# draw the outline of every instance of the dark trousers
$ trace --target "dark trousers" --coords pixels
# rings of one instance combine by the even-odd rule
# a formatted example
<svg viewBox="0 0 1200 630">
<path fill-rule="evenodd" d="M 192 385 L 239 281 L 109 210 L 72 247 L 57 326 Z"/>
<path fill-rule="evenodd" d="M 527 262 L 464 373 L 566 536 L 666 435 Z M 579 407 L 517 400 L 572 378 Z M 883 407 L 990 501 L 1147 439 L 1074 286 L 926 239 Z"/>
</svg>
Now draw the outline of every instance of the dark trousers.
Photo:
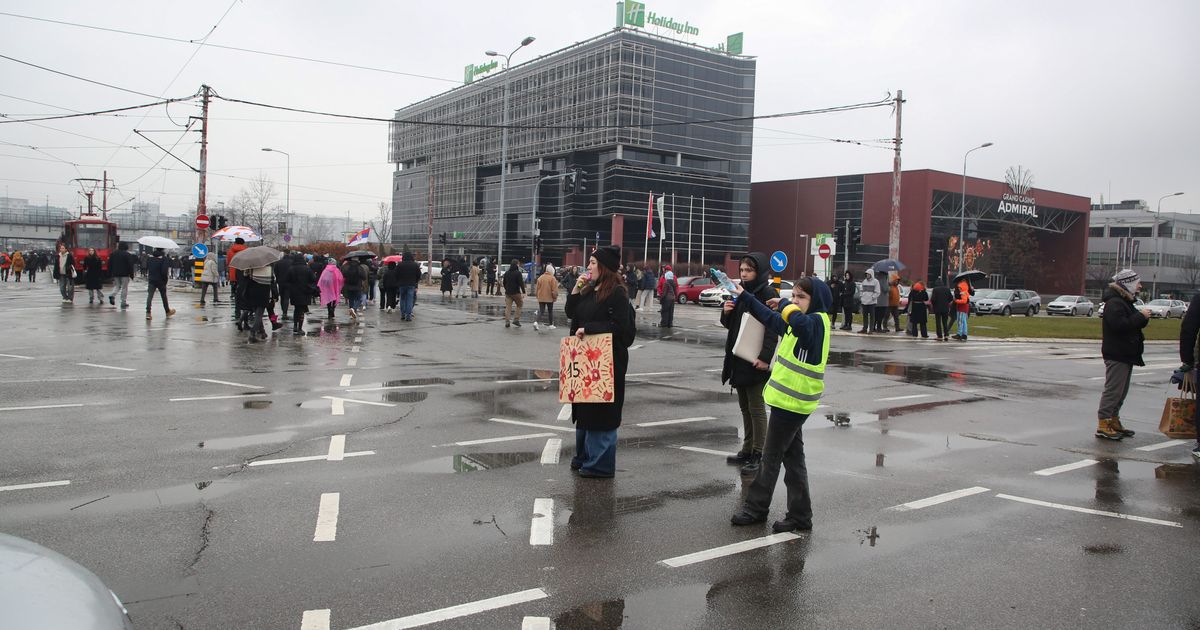
<svg viewBox="0 0 1200 630">
<path fill-rule="evenodd" d="M 838 316 L 841 310 L 840 305 L 835 305 L 829 312 L 831 322 L 831 326 L 836 326 L 837 322 Z"/>
<path fill-rule="evenodd" d="M 863 322 L 862 332 L 868 332 L 872 330 L 872 322 L 875 309 L 874 305 L 863 304 L 861 307 L 862 308 Z"/>
<path fill-rule="evenodd" d="M 878 331 L 886 331 L 887 315 L 888 307 L 885 305 L 877 305 L 874 307 L 873 320 L 873 330 Z"/>
<path fill-rule="evenodd" d="M 380 308 L 395 308 L 398 302 L 399 288 L 400 287 L 382 288 L 383 299 Z"/>
<path fill-rule="evenodd" d="M 744 506 L 746 512 L 755 516 L 765 516 L 768 512 L 777 482 L 780 466 L 784 467 L 784 481 L 787 492 L 787 502 L 786 519 L 805 527 L 810 527 L 812 523 L 812 512 L 802 435 L 802 426 L 809 416 L 771 407 L 765 445 L 759 470 L 747 494 Z"/>
<path fill-rule="evenodd" d="M 218 289 L 218 285 L 215 283 L 201 282 L 201 286 L 202 291 L 201 300 L 203 304 L 206 300 L 209 289 L 211 288 L 213 296 L 214 303 L 219 302 Z"/>
<path fill-rule="evenodd" d="M 146 312 L 150 313 L 153 300 L 156 290 L 160 295 L 164 311 L 170 312 L 166 291 L 166 284 L 161 284 L 149 283 L 146 304 Z"/>
<path fill-rule="evenodd" d="M 661 302 L 661 310 L 660 308 L 661 317 L 659 327 L 673 327 L 673 313 L 675 305 L 675 301 L 672 299 L 663 299 Z"/>
<path fill-rule="evenodd" d="M 853 314 L 855 310 L 853 304 L 849 303 L 850 304 L 843 304 L 842 309 L 843 310 L 844 322 L 842 329 L 847 330 L 852 329 L 853 321 Z"/>
<path fill-rule="evenodd" d="M 899 324 L 900 318 L 899 306 L 888 306 L 889 313 L 893 320 L 893 329 L 899 332 L 900 328 Z"/>
<path fill-rule="evenodd" d="M 553 312 L 554 302 L 538 302 L 538 314 L 535 321 L 539 321 L 544 313 L 547 325 L 553 325 Z"/>
<path fill-rule="evenodd" d="M 913 337 L 919 336 L 924 338 L 928 338 L 927 320 L 913 321 L 910 314 L 909 332 Z"/>
<path fill-rule="evenodd" d="M 280 311 L 283 319 L 287 319 L 287 314 L 289 310 L 290 302 L 290 289 L 285 288 L 286 285 L 280 287 L 279 294 Z"/>
<path fill-rule="evenodd" d="M 938 338 L 950 337 L 950 317 L 949 313 L 935 313 L 934 315 L 936 322 L 936 333 Z"/>
</svg>

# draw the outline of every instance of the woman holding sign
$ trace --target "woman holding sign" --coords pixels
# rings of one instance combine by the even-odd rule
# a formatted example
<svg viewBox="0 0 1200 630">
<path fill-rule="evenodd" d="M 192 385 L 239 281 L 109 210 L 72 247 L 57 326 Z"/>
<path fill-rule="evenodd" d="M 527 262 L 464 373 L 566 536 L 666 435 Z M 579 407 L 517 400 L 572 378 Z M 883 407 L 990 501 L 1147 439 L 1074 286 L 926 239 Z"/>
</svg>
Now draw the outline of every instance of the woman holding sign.
<svg viewBox="0 0 1200 630">
<path fill-rule="evenodd" d="M 619 246 L 604 246 L 596 249 L 590 257 L 587 272 L 579 278 L 567 300 L 565 310 L 571 324 L 571 333 L 582 340 L 586 335 L 612 334 L 613 377 L 611 402 L 572 403 L 572 420 L 576 427 L 576 450 L 570 466 L 583 478 L 612 478 L 616 471 L 615 459 L 618 427 L 621 423 L 626 374 L 629 360 L 628 350 L 636 336 L 635 316 L 618 270 L 621 258 Z"/>
</svg>

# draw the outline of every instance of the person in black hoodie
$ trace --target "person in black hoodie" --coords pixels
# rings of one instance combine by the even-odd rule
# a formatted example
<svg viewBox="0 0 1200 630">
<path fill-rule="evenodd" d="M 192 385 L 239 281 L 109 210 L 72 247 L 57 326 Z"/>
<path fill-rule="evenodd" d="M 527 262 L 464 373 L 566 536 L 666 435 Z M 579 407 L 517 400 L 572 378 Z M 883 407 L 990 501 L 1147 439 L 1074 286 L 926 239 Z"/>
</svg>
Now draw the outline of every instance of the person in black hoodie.
<svg viewBox="0 0 1200 630">
<path fill-rule="evenodd" d="M 738 453 L 727 458 L 728 464 L 741 466 L 741 472 L 752 475 L 758 471 L 766 436 L 767 422 L 766 406 L 763 397 L 763 390 L 769 377 L 770 363 L 779 337 L 772 331 L 766 331 L 757 359 L 751 362 L 734 355 L 733 351 L 744 316 L 748 316 L 749 300 L 726 301 L 722 306 L 721 325 L 728 329 L 721 383 L 728 382 L 736 390 L 744 428 L 744 441 Z M 769 257 L 763 252 L 751 252 L 739 260 L 739 272 L 743 288 L 764 303 L 778 296 L 769 279 Z"/>
<path fill-rule="evenodd" d="M 160 294 L 163 307 L 168 317 L 173 316 L 176 311 L 169 307 L 166 291 L 169 277 L 169 262 L 166 258 L 164 250 L 160 248 L 155 248 L 147 264 L 148 290 L 146 304 L 146 320 L 152 319 L 151 308 L 156 291 Z"/>
<path fill-rule="evenodd" d="M 612 333 L 614 381 L 613 402 L 607 403 L 572 404 L 571 418 L 576 427 L 576 450 L 570 466 L 584 478 L 612 478 L 616 471 L 617 430 L 621 424 L 630 347 L 636 336 L 635 316 L 621 277 L 617 272 L 621 258 L 619 246 L 604 246 L 596 249 L 589 260 L 588 274 L 580 277 L 566 301 L 565 311 L 570 321 L 571 334 L 579 336 Z"/>
<path fill-rule="evenodd" d="M 1105 366 L 1105 381 L 1098 409 L 1098 427 L 1095 433 L 1097 438 L 1116 440 L 1134 436 L 1134 432 L 1126 429 L 1120 424 L 1119 413 L 1130 387 L 1133 365 L 1143 366 L 1144 336 L 1142 330 L 1149 322 L 1150 311 L 1143 309 L 1139 312 L 1134 306 L 1136 293 L 1140 288 L 1140 276 L 1131 269 L 1124 269 L 1112 277 L 1113 281 L 1103 293 L 1104 313 L 1102 320 L 1102 356 Z"/>
<path fill-rule="evenodd" d="M 504 274 L 502 280 L 505 296 L 504 320 L 506 328 L 510 327 L 510 313 L 515 305 L 512 324 L 519 328 L 521 324 L 520 320 L 523 303 L 523 299 L 526 289 L 524 277 L 519 260 L 514 258 L 509 268 Z"/>
<path fill-rule="evenodd" d="M 400 277 L 398 267 L 396 261 L 389 261 L 383 270 L 382 277 L 380 282 L 381 294 L 380 308 L 385 310 L 390 313 L 394 311 L 398 301 L 398 295 L 400 284 Z"/>
<path fill-rule="evenodd" d="M 833 301 L 829 309 L 829 313 L 831 320 L 831 325 L 836 327 L 839 313 L 842 311 L 842 288 L 843 282 L 835 276 L 831 279 L 827 278 L 826 282 L 831 291 Z"/>
<path fill-rule="evenodd" d="M 134 259 L 128 250 L 129 245 L 125 242 L 120 242 L 117 251 L 112 254 L 109 259 L 109 270 L 114 281 L 114 288 L 108 299 L 110 305 L 116 305 L 116 297 L 120 294 L 120 309 L 128 308 L 128 287 L 134 275 Z"/>
<path fill-rule="evenodd" d="M 402 261 L 397 266 L 399 303 L 403 321 L 412 321 L 418 285 L 422 276 L 421 268 L 411 252 L 405 252 L 402 257 Z"/>
<path fill-rule="evenodd" d="M 284 255 L 274 266 L 274 272 L 275 276 L 278 280 L 279 300 L 281 314 L 280 319 L 284 321 L 288 319 L 289 306 L 291 302 L 291 267 L 294 263 L 294 258 L 288 255 Z"/>
<path fill-rule="evenodd" d="M 292 305 L 294 309 L 293 328 L 293 334 L 301 336 L 305 335 L 303 324 L 312 296 L 318 294 L 317 277 L 312 270 L 306 263 L 302 254 L 297 253 L 292 257 L 292 261 L 288 268 L 289 276 L 280 278 L 280 292 L 283 293 L 283 286 L 287 286 Z"/>
<path fill-rule="evenodd" d="M 851 271 L 845 271 L 843 280 L 840 286 L 841 292 L 841 307 L 845 321 L 840 328 L 842 330 L 851 331 L 853 323 L 853 315 L 857 308 L 855 301 L 856 285 Z"/>
</svg>

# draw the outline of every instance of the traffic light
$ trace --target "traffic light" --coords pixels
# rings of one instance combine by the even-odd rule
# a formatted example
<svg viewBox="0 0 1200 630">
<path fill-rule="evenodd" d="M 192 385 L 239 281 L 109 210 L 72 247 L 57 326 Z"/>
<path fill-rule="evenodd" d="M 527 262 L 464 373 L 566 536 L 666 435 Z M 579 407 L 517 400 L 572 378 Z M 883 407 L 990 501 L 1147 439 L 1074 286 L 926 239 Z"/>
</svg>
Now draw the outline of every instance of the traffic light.
<svg viewBox="0 0 1200 630">
<path fill-rule="evenodd" d="M 216 215 L 212 222 L 212 226 L 218 229 L 222 229 L 227 227 L 227 221 L 225 215 Z"/>
<path fill-rule="evenodd" d="M 442 232 L 439 236 L 440 243 L 441 245 L 446 246 L 448 242 L 447 234 L 446 232 Z"/>
<path fill-rule="evenodd" d="M 582 193 L 587 191 L 587 184 L 586 173 L 581 170 L 575 172 L 575 193 Z"/>
<path fill-rule="evenodd" d="M 537 252 L 541 252 L 541 240 L 540 236 L 534 236 L 533 242 L 534 246 L 534 250 Z"/>
<path fill-rule="evenodd" d="M 861 243 L 861 227 L 855 226 L 850 228 L 850 244 L 857 245 Z"/>
</svg>

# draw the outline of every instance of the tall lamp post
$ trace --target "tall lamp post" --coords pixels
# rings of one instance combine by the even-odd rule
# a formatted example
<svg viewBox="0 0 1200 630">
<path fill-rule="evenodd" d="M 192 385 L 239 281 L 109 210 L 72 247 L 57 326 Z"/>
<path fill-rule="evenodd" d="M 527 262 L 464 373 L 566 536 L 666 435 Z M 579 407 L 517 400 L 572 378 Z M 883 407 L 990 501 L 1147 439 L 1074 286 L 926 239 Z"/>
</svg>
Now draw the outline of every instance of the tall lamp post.
<svg viewBox="0 0 1200 630">
<path fill-rule="evenodd" d="M 964 257 L 965 250 L 964 243 L 965 213 L 966 180 L 967 168 L 967 158 L 973 151 L 993 146 L 993 142 L 987 142 L 970 150 L 964 154 L 962 184 L 962 194 L 960 206 L 960 230 L 958 246 L 958 273 L 963 272 Z"/>
<path fill-rule="evenodd" d="M 528 36 L 521 41 L 519 46 L 506 56 L 492 49 L 484 52 L 488 56 L 505 58 L 502 107 L 502 132 L 501 165 L 499 204 L 499 221 L 497 265 L 503 265 L 503 243 L 505 228 L 505 197 L 507 161 L 509 115 L 509 84 L 508 71 L 511 61 L 511 57 L 522 48 L 534 42 L 536 38 Z"/>
<path fill-rule="evenodd" d="M 1161 202 L 1168 197 L 1179 196 L 1184 194 L 1182 191 L 1161 196 L 1157 202 L 1154 230 L 1154 234 L 1156 245 L 1156 254 L 1151 299 L 1157 299 L 1158 295 L 1157 290 L 1157 276 L 1162 265 L 1161 260 L 1161 249 L 1160 224 Z"/>
<path fill-rule="evenodd" d="M 285 155 L 287 167 L 286 168 L 285 210 L 288 221 L 288 227 L 290 228 L 291 215 L 290 210 L 290 154 L 283 151 L 271 148 L 262 148 L 261 150 L 265 152 L 273 152 Z"/>
</svg>

